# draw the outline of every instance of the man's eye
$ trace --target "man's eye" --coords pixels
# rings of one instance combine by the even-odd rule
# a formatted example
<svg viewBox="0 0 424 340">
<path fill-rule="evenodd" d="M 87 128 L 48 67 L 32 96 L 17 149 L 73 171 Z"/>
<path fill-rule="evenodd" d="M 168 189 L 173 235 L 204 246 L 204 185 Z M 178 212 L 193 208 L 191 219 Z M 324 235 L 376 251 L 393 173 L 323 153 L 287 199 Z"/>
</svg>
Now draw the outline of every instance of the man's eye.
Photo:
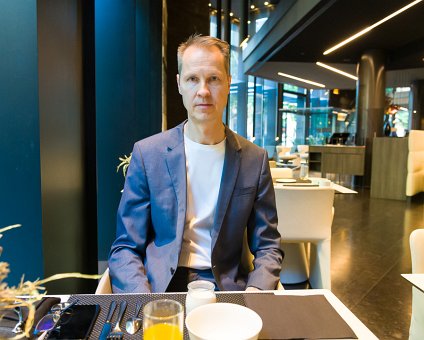
<svg viewBox="0 0 424 340">
<path fill-rule="evenodd" d="M 210 78 L 212 82 L 216 82 L 220 80 L 219 79 L 217 76 L 213 76 Z"/>
<path fill-rule="evenodd" d="M 194 77 L 191 77 L 187 78 L 188 83 L 189 82 L 193 82 L 197 81 L 197 78 L 193 76 Z"/>
</svg>

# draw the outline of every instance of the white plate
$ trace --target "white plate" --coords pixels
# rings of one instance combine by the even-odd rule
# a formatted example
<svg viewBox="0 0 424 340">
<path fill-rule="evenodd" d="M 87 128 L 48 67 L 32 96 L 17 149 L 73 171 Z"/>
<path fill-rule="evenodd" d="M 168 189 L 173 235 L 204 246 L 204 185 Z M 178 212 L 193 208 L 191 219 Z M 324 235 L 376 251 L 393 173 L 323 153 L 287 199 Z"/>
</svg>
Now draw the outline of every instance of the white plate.
<svg viewBox="0 0 424 340">
<path fill-rule="evenodd" d="M 276 182 L 279 183 L 295 183 L 296 181 L 296 179 L 282 178 L 280 179 L 276 179 Z"/>
</svg>

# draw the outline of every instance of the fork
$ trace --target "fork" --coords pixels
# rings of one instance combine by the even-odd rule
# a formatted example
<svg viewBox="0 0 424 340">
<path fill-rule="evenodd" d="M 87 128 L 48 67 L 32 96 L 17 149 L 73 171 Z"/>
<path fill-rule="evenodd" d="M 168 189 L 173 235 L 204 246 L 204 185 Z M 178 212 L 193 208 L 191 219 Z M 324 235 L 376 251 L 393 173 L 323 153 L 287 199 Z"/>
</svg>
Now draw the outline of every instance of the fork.
<svg viewBox="0 0 424 340">
<path fill-rule="evenodd" d="M 107 339 L 112 340 L 119 340 L 123 338 L 123 332 L 120 327 L 120 323 L 123 316 L 126 308 L 127 306 L 127 302 L 124 300 L 123 302 L 122 300 L 119 306 L 119 310 L 117 319 L 116 324 L 112 331 L 108 336 Z"/>
</svg>

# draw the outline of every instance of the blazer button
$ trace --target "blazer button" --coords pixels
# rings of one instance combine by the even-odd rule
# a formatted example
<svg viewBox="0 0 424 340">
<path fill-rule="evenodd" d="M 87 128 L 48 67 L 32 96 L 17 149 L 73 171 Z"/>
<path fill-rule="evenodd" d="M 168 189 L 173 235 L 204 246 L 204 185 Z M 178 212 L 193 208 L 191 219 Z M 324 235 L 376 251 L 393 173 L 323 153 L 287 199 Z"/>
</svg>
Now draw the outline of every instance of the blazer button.
<svg viewBox="0 0 424 340">
<path fill-rule="evenodd" d="M 175 273 L 175 269 L 171 267 L 170 270 L 171 275 L 173 275 Z"/>
</svg>

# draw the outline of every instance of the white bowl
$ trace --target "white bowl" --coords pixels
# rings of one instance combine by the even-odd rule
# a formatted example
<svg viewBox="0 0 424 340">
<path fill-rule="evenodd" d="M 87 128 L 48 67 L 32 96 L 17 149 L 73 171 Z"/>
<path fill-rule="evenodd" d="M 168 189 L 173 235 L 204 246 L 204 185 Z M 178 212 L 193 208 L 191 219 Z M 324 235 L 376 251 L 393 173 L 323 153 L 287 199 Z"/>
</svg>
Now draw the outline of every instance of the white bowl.
<svg viewBox="0 0 424 340">
<path fill-rule="evenodd" d="M 246 307 L 240 305 L 228 303 L 215 303 L 201 306 L 194 309 L 186 315 L 186 326 L 191 340 L 253 340 L 257 339 L 262 328 L 262 320 L 258 314 L 252 310 Z"/>
</svg>

